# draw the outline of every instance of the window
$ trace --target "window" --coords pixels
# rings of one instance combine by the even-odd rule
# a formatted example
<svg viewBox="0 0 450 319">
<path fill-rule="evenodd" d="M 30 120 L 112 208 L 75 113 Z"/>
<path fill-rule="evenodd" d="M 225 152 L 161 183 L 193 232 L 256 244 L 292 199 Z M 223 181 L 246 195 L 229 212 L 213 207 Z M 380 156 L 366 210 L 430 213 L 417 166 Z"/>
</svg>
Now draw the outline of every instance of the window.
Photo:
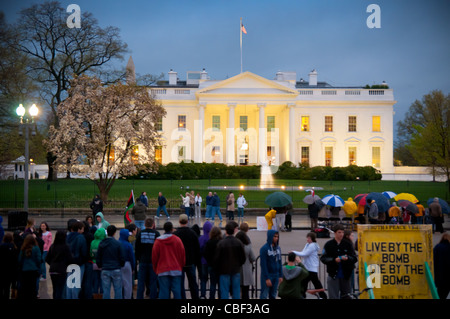
<svg viewBox="0 0 450 319">
<path fill-rule="evenodd" d="M 379 116 L 372 116 L 372 131 L 375 132 L 380 132 L 381 130 L 381 117 Z"/>
<path fill-rule="evenodd" d="M 184 131 L 186 128 L 186 115 L 178 115 L 178 130 L 180 131 Z"/>
<path fill-rule="evenodd" d="M 241 131 L 247 131 L 248 125 L 248 117 L 246 116 L 240 116 L 240 127 Z"/>
<path fill-rule="evenodd" d="M 220 131 L 220 116 L 218 115 L 213 115 L 212 118 L 212 127 L 213 131 Z"/>
<path fill-rule="evenodd" d="M 332 132 L 333 130 L 333 117 L 331 116 L 325 116 L 325 132 Z"/>
<path fill-rule="evenodd" d="M 162 125 L 162 117 L 159 117 L 156 123 L 155 127 L 157 131 L 161 131 L 163 130 Z"/>
<path fill-rule="evenodd" d="M 301 119 L 301 131 L 306 132 L 310 131 L 310 125 L 309 116 L 302 116 Z"/>
<path fill-rule="evenodd" d="M 271 132 L 275 130 L 275 116 L 267 116 L 267 132 Z"/>
<path fill-rule="evenodd" d="M 155 161 L 161 164 L 162 164 L 162 146 L 155 146 Z"/>
<path fill-rule="evenodd" d="M 356 165 L 356 147 L 349 147 L 348 151 L 349 165 Z"/>
<path fill-rule="evenodd" d="M 309 163 L 309 147 L 307 146 L 305 147 L 301 147 L 301 163 Z"/>
<path fill-rule="evenodd" d="M 139 156 L 139 148 L 136 144 L 135 146 L 132 146 L 131 155 L 132 162 L 135 164 L 138 164 Z"/>
<path fill-rule="evenodd" d="M 380 168 L 380 166 L 381 152 L 380 147 L 372 147 L 372 166 L 376 168 Z"/>
<path fill-rule="evenodd" d="M 357 130 L 357 120 L 356 116 L 349 116 L 348 119 L 348 131 L 351 132 L 356 132 Z"/>
<path fill-rule="evenodd" d="M 114 146 L 110 146 L 109 151 L 108 159 L 111 165 L 112 163 L 113 165 L 115 158 L 115 150 Z"/>
<path fill-rule="evenodd" d="M 274 162 L 276 158 L 275 155 L 275 146 L 267 146 L 267 158 L 269 162 L 269 166 L 270 165 Z"/>
<path fill-rule="evenodd" d="M 186 147 L 184 146 L 178 146 L 178 161 L 182 161 L 185 160 L 186 152 Z"/>
<path fill-rule="evenodd" d="M 333 164 L 333 148 L 331 147 L 325 147 L 325 166 L 332 166 Z"/>
</svg>

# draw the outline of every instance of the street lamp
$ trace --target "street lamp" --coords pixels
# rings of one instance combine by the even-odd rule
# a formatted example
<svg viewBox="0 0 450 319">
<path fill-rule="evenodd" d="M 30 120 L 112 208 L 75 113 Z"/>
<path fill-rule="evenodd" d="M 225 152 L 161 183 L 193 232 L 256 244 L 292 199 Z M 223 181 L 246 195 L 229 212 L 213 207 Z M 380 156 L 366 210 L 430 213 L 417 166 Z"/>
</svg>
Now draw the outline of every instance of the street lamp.
<svg viewBox="0 0 450 319">
<path fill-rule="evenodd" d="M 38 107 L 34 104 L 30 107 L 27 114 L 24 106 L 21 103 L 16 110 L 17 115 L 20 117 L 20 124 L 24 126 L 25 132 L 25 150 L 24 181 L 24 211 L 28 211 L 28 183 L 29 175 L 28 177 L 29 171 L 29 128 L 32 127 L 32 135 L 35 135 L 35 131 L 33 130 L 34 118 L 38 115 L 39 111 Z M 19 132 L 22 134 L 22 131 Z"/>
</svg>

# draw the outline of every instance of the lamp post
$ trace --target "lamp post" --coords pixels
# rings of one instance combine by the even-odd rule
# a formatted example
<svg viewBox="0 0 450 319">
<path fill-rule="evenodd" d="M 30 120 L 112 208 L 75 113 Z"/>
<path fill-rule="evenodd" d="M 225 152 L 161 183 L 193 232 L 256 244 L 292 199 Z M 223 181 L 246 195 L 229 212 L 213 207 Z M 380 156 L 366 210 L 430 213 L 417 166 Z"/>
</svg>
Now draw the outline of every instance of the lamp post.
<svg viewBox="0 0 450 319">
<path fill-rule="evenodd" d="M 36 117 L 39 111 L 36 105 L 34 104 L 30 107 L 27 114 L 25 109 L 21 103 L 16 110 L 17 115 L 20 117 L 20 124 L 24 126 L 25 132 L 25 153 L 24 176 L 24 211 L 28 211 L 28 183 L 29 175 L 28 177 L 29 171 L 29 128 L 32 127 L 32 133 L 35 134 L 32 126 L 34 123 L 34 117 Z"/>
</svg>

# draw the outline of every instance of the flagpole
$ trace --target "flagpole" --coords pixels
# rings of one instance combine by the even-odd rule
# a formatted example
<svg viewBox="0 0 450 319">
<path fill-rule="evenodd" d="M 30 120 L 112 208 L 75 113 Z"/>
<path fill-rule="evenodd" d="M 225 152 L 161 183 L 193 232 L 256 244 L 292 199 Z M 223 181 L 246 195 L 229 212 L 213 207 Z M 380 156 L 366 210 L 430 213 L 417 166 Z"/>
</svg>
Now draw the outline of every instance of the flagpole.
<svg viewBox="0 0 450 319">
<path fill-rule="evenodd" d="M 242 53 L 242 16 L 240 19 L 240 28 L 239 26 L 240 32 L 240 53 L 241 69 L 241 73 L 243 72 L 243 68 L 242 64 L 243 66 Z"/>
</svg>

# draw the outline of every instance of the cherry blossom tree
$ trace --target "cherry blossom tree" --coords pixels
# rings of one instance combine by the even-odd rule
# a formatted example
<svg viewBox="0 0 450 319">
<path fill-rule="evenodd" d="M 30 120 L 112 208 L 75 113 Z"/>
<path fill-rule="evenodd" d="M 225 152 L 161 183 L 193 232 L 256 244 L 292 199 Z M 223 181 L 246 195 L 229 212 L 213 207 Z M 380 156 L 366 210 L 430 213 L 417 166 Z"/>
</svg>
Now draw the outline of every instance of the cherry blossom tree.
<svg viewBox="0 0 450 319">
<path fill-rule="evenodd" d="M 130 84 L 117 83 L 105 86 L 97 77 L 82 75 L 73 79 L 68 92 L 69 96 L 58 107 L 59 126 L 50 126 L 49 135 L 46 144 L 49 150 L 56 155 L 58 168 L 68 170 L 72 173 L 83 174 L 95 182 L 99 190 L 101 198 L 106 201 L 111 188 L 118 177 L 130 175 L 137 173 L 136 165 L 145 163 L 148 170 L 153 170 L 155 166 L 154 151 L 156 145 L 160 145 L 160 136 L 157 130 L 156 124 L 161 116 L 165 116 L 166 112 L 162 106 L 153 98 L 146 87 Z"/>
</svg>

